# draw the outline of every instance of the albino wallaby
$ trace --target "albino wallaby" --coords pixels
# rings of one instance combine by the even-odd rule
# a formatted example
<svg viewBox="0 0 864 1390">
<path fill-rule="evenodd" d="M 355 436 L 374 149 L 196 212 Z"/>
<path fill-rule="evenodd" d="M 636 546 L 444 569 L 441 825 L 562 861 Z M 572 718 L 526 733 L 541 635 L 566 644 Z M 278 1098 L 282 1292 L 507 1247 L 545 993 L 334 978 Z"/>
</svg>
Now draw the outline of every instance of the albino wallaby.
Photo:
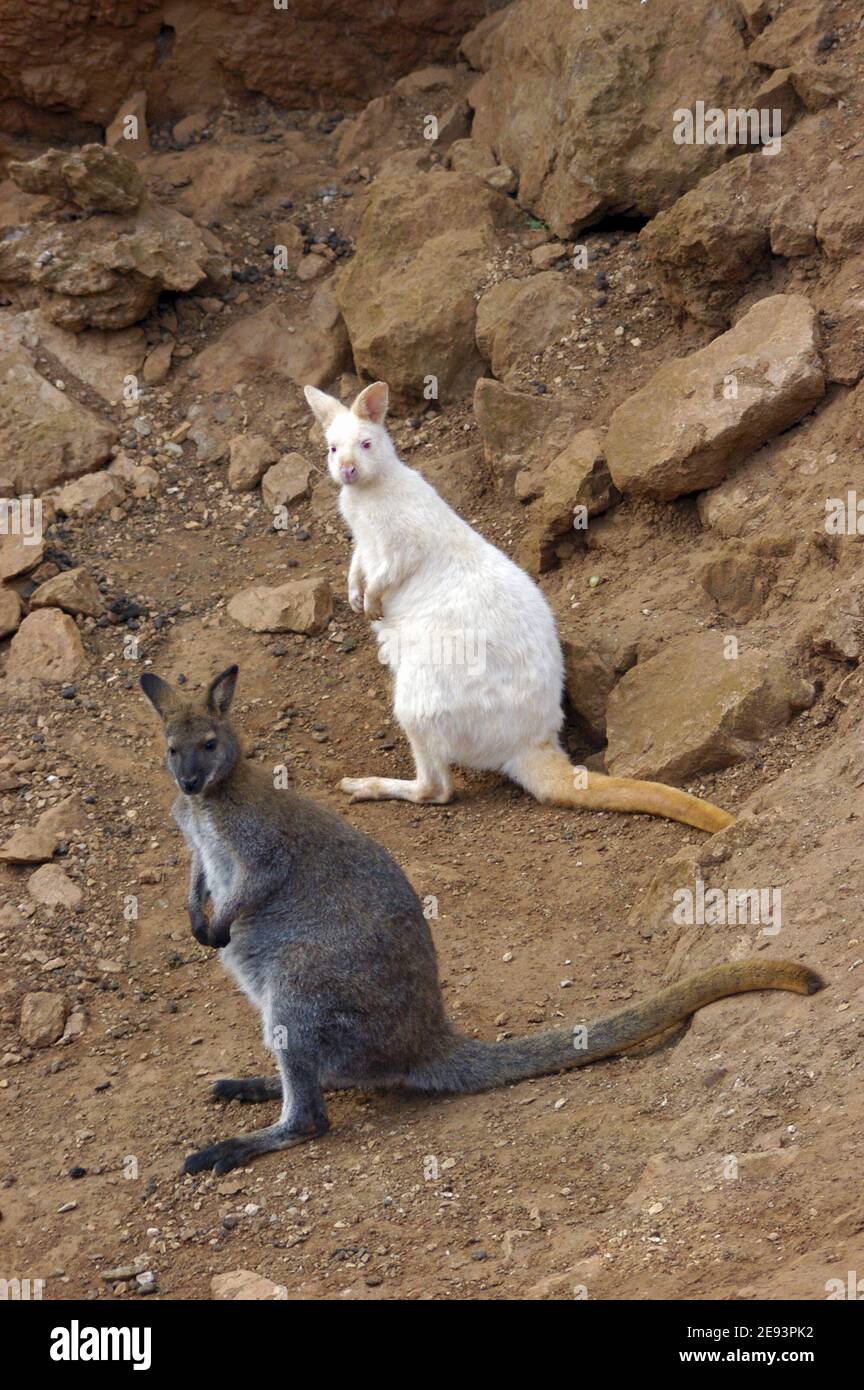
<svg viewBox="0 0 864 1390">
<path fill-rule="evenodd" d="M 141 686 L 163 720 L 169 768 L 181 792 L 172 811 L 193 853 L 189 913 L 195 939 L 224 947 L 221 959 L 262 1015 L 264 1042 L 276 1055 L 280 1076 L 216 1081 L 213 1095 L 224 1100 L 260 1101 L 282 1097 L 279 1122 L 188 1155 L 184 1171 L 224 1173 L 259 1154 L 291 1146 L 324 1133 L 329 1125 L 322 1091 L 350 1087 L 400 1087 L 424 1093 L 472 1093 L 593 1062 L 664 1031 L 715 999 L 751 990 L 780 989 L 813 994 L 823 983 L 814 972 L 797 963 L 764 959 L 716 965 L 645 1000 L 579 1028 L 564 1028 L 527 1038 L 490 1043 L 458 1035 L 445 1014 L 432 939 L 419 900 L 399 867 L 384 849 L 330 811 L 287 790 L 276 790 L 268 772 L 245 761 L 227 714 L 238 677 L 236 664 L 215 678 L 202 699 L 182 695 L 153 673 L 141 676 Z M 208 894 L 213 904 L 209 926 L 204 912 Z"/>
<path fill-rule="evenodd" d="M 372 619 L 382 658 L 395 676 L 394 713 L 411 746 L 417 771 L 413 780 L 372 777 L 343 779 L 340 786 L 356 800 L 398 798 L 414 802 L 444 803 L 452 799 L 452 765 L 503 773 L 544 803 L 609 811 L 642 812 L 672 819 L 713 833 L 734 822 L 730 814 L 681 790 L 656 783 L 590 773 L 572 766 L 558 739 L 562 723 L 563 661 L 553 614 L 539 587 L 511 560 L 472 529 L 417 472 L 400 461 L 384 424 L 389 388 L 379 381 L 362 390 L 350 409 L 315 387 L 305 386 L 307 400 L 326 433 L 330 474 L 341 485 L 340 510 L 355 540 L 348 581 L 349 604 Z"/>
</svg>

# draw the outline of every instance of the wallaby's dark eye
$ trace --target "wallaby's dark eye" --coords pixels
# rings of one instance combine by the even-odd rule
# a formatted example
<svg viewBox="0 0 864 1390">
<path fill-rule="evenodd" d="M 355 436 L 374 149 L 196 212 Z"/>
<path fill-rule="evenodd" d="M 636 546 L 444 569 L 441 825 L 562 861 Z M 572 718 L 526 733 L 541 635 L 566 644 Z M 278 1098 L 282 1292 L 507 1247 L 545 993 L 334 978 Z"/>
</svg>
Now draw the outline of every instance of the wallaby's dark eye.
<svg viewBox="0 0 864 1390">
<path fill-rule="evenodd" d="M 167 750 L 169 755 L 173 757 L 176 753 L 176 747 L 172 745 L 169 745 Z"/>
<path fill-rule="evenodd" d="M 211 738 L 206 740 L 203 746 L 204 751 L 213 751 L 217 746 L 217 741 L 215 738 Z"/>
</svg>

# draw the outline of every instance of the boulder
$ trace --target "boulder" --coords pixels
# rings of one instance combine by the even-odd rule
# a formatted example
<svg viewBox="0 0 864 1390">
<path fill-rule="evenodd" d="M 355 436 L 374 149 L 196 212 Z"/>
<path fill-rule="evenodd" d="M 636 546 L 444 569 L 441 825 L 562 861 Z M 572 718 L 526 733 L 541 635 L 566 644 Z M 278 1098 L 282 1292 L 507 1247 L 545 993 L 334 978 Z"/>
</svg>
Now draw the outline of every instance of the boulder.
<svg viewBox="0 0 864 1390">
<path fill-rule="evenodd" d="M 845 198 L 830 203 L 820 214 L 816 226 L 816 236 L 826 255 L 833 260 L 839 260 L 864 250 L 864 196 L 858 188 Z"/>
<path fill-rule="evenodd" d="M 432 384 L 441 400 L 456 400 L 469 392 L 482 372 L 482 359 L 475 342 L 476 294 L 503 228 L 514 224 L 516 211 L 511 201 L 469 176 L 435 168 L 431 173 L 397 174 L 375 180 L 358 237 L 356 254 L 338 280 L 337 297 L 347 327 L 357 371 L 367 377 L 387 380 L 396 398 L 419 401 Z"/>
<path fill-rule="evenodd" d="M 574 321 L 583 304 L 583 297 L 579 291 L 567 285 L 562 275 L 552 270 L 524 279 L 509 279 L 501 281 L 483 294 L 477 306 L 476 337 L 478 348 L 490 365 L 493 376 L 504 381 L 514 368 L 574 330 Z"/>
<path fill-rule="evenodd" d="M 281 506 L 288 506 L 309 496 L 309 486 L 312 469 L 307 460 L 297 453 L 291 453 L 284 456 L 265 473 L 261 483 L 262 499 L 268 510 Z"/>
<path fill-rule="evenodd" d="M 518 469 L 544 464 L 561 453 L 574 434 L 574 422 L 581 417 L 581 404 L 572 398 L 514 391 L 494 379 L 482 378 L 476 382 L 473 406 L 486 462 L 500 483 L 511 484 Z"/>
<path fill-rule="evenodd" d="M 137 209 L 145 197 L 146 187 L 136 167 L 121 152 L 96 144 L 88 144 L 77 150 L 50 149 L 42 155 L 30 161 L 10 161 L 8 174 L 23 191 L 48 197 L 56 207 L 73 206 L 87 212 L 124 213 Z"/>
<path fill-rule="evenodd" d="M 121 401 L 130 377 L 137 377 L 142 371 L 146 350 L 146 335 L 139 326 L 115 330 L 87 329 L 75 334 L 54 324 L 43 311 L 36 309 L 16 315 L 10 326 L 20 333 L 23 344 L 31 351 L 38 347 L 56 359 L 64 371 L 90 388 L 108 404 L 115 405 Z"/>
<path fill-rule="evenodd" d="M 82 567 L 76 567 L 62 572 L 42 583 L 30 597 L 31 610 L 49 607 L 58 608 L 74 616 L 81 615 L 97 618 L 105 613 L 105 605 L 98 587 L 90 574 Z"/>
<path fill-rule="evenodd" d="M 641 389 L 625 401 L 611 416 L 605 450 L 613 482 L 623 492 L 665 500 L 716 485 L 754 450 L 810 413 L 825 392 L 825 379 L 819 354 L 816 313 L 807 299 L 797 295 L 778 295 L 759 301 L 734 327 L 694 354 L 664 363 Z"/>
<path fill-rule="evenodd" d="M 50 1046 L 62 1036 L 67 1016 L 67 1005 L 63 995 L 44 992 L 26 994 L 22 1002 L 19 1024 L 19 1033 L 23 1042 L 31 1047 L 42 1048 Z"/>
<path fill-rule="evenodd" d="M 628 670 L 611 692 L 606 709 L 608 742 L 606 765 L 613 774 L 677 783 L 717 770 L 752 756 L 760 742 L 783 727 L 795 713 L 812 705 L 815 696 L 814 688 L 789 669 L 779 653 L 742 650 L 736 655 L 721 631 L 710 631 L 671 640 L 653 657 Z"/>
<path fill-rule="evenodd" d="M 235 385 L 256 376 L 284 377 L 300 387 L 307 384 L 323 387 L 348 366 L 350 359 L 348 335 L 335 298 L 327 286 L 321 286 L 313 297 L 305 316 L 292 322 L 274 304 L 236 321 L 214 342 L 204 349 L 194 361 L 190 372 L 204 391 L 228 390 Z"/>
<path fill-rule="evenodd" d="M 260 435 L 239 435 L 229 441 L 228 485 L 233 492 L 245 492 L 253 490 L 261 480 L 264 474 L 278 457 L 278 452 L 269 440 Z"/>
<path fill-rule="evenodd" d="M 122 480 L 117 474 L 109 471 L 88 473 L 63 486 L 55 496 L 56 509 L 69 517 L 93 516 L 112 509 L 125 499 L 126 491 Z"/>
<path fill-rule="evenodd" d="M 236 594 L 227 605 L 230 617 L 255 632 L 293 632 L 311 636 L 323 632 L 332 617 L 333 605 L 331 590 L 324 580 L 312 579 L 291 580 L 277 587 L 255 586 Z"/>
<path fill-rule="evenodd" d="M 542 494 L 531 508 L 527 531 L 520 545 L 517 558 L 523 567 L 536 574 L 552 568 L 555 562 L 555 548 L 564 537 L 585 534 L 584 521 L 607 510 L 617 495 L 607 468 L 602 440 L 593 428 L 579 431 L 549 465 L 542 480 Z"/>
<path fill-rule="evenodd" d="M 13 342 L 0 330 L 0 455 L 16 492 L 40 493 L 49 487 L 97 467 L 108 459 L 117 436 L 114 426 L 47 381 L 36 369 L 31 354 L 18 343 Z"/>
<path fill-rule="evenodd" d="M 648 217 L 672 203 L 705 174 L 727 160 L 728 148 L 722 145 L 675 143 L 673 112 L 710 97 L 710 105 L 725 109 L 747 106 L 757 79 L 730 5 L 708 6 L 694 25 L 691 0 L 673 0 L 634 8 L 630 0 L 604 0 L 599 18 L 593 2 L 579 9 L 556 0 L 521 0 L 509 6 L 493 33 L 474 53 L 485 71 L 470 93 L 476 112 L 471 136 L 492 150 L 519 175 L 519 204 L 541 217 L 557 236 L 566 236 L 607 216 L 636 213 Z"/>
<path fill-rule="evenodd" d="M 67 684 L 81 677 L 87 670 L 88 662 L 80 635 L 73 619 L 56 608 L 46 608 L 31 613 L 25 618 L 11 642 L 6 671 L 8 680 L 37 680 Z"/>
<path fill-rule="evenodd" d="M 18 236 L 0 241 L 0 284 L 28 307 L 38 303 L 49 321 L 76 334 L 87 328 L 118 329 L 130 326 L 148 314 L 163 291 L 187 292 L 207 282 L 226 284 L 231 275 L 219 241 L 180 212 L 162 205 L 139 189 L 140 176 L 131 161 L 114 152 L 93 145 L 112 161 L 111 178 L 96 185 L 92 215 L 74 218 L 57 217 L 32 221 Z M 40 159 L 15 167 L 17 181 L 57 182 L 60 192 L 70 168 L 76 168 L 74 152 L 37 176 Z M 116 166 L 131 172 L 122 176 L 133 188 L 124 201 L 118 192 L 116 210 L 99 210 L 99 205 L 113 202 L 110 193 L 102 193 L 103 186 L 113 189 Z"/>
<path fill-rule="evenodd" d="M 753 276 L 766 269 L 770 260 L 770 229 L 774 207 L 779 197 L 778 159 L 753 154 L 737 156 L 729 165 L 706 177 L 668 209 L 660 212 L 642 231 L 639 238 L 664 299 L 677 309 L 714 328 L 727 327 L 732 309 Z"/>
<path fill-rule="evenodd" d="M 28 878 L 28 892 L 37 904 L 52 908 L 56 907 L 73 910 L 83 901 L 82 890 L 74 883 L 60 866 L 56 864 L 45 864 Z"/>
</svg>

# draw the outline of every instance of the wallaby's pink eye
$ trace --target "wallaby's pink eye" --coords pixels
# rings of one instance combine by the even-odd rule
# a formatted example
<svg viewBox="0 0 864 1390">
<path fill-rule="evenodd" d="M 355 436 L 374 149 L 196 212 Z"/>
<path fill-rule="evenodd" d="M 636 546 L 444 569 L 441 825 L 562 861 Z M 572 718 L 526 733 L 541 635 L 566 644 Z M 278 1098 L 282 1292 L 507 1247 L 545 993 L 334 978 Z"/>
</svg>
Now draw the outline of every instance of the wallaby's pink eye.
<svg viewBox="0 0 864 1390">
<path fill-rule="evenodd" d="M 336 451 L 336 445 L 331 445 L 329 451 L 332 453 Z"/>
<path fill-rule="evenodd" d="M 371 446 L 371 441 L 365 440 L 361 442 L 363 449 L 369 449 Z"/>
</svg>

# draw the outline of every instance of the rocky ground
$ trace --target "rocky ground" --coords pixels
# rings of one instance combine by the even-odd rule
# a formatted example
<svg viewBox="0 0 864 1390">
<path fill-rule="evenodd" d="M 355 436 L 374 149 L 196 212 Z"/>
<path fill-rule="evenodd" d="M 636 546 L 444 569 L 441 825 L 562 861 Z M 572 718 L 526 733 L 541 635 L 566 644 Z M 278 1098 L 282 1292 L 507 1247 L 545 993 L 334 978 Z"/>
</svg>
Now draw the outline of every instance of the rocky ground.
<svg viewBox="0 0 864 1390">
<path fill-rule="evenodd" d="M 550 26 L 551 0 L 523 0 L 486 18 L 445 65 L 416 69 L 411 47 L 343 110 L 291 110 L 277 92 L 166 112 L 164 76 L 109 115 L 64 97 L 85 142 L 48 145 L 24 90 L 7 95 L 0 189 L 0 497 L 41 497 L 43 542 L 0 534 L 0 1099 L 0 1277 L 43 1278 L 48 1298 L 220 1297 L 378 1298 L 817 1298 L 864 1263 L 856 1168 L 861 1133 L 862 925 L 857 889 L 864 761 L 860 734 L 864 627 L 856 487 L 862 472 L 864 27 L 852 2 L 745 0 L 711 7 L 712 35 L 681 24 L 684 0 L 646 6 L 637 25 L 624 2 Z M 812 1000 L 781 994 L 716 1003 L 676 1037 L 591 1069 L 438 1104 L 381 1094 L 336 1094 L 327 1138 L 222 1178 L 179 1176 L 185 1152 L 259 1122 L 260 1111 L 208 1102 L 213 1078 L 268 1070 L 256 1017 L 186 924 L 186 852 L 168 816 L 171 793 L 154 722 L 136 684 L 145 665 L 194 689 L 233 659 L 242 666 L 237 710 L 249 753 L 384 842 L 427 902 L 449 1007 L 463 1031 L 501 1038 L 605 1012 L 714 961 L 766 952 L 816 966 L 830 987 Z M 375 376 L 391 382 L 397 446 L 478 529 L 535 574 L 556 611 L 567 657 L 567 741 L 576 762 L 681 784 L 736 812 L 737 825 L 713 838 L 662 821 L 544 809 L 496 778 L 465 775 L 451 807 L 344 803 L 339 777 L 411 768 L 367 627 L 344 596 L 349 547 L 301 389 L 309 381 L 347 398 Z M 669 111 L 699 98 L 739 107 L 757 99 L 785 113 L 779 154 L 672 143 Z M 782 920 L 686 922 L 673 907 L 694 886 L 782 893 Z"/>
</svg>

